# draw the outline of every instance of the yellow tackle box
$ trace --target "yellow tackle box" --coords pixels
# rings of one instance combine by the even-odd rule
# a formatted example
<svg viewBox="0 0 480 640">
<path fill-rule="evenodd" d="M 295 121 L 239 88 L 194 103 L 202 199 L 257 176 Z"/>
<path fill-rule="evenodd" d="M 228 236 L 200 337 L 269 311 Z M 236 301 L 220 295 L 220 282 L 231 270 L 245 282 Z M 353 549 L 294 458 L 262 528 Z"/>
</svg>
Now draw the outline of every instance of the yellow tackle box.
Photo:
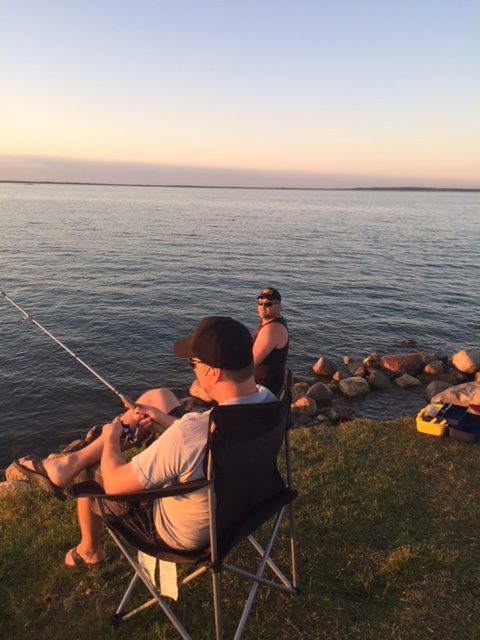
<svg viewBox="0 0 480 640">
<path fill-rule="evenodd" d="M 446 419 L 438 414 L 444 406 L 443 404 L 429 404 L 418 413 L 416 417 L 416 427 L 419 432 L 435 436 L 443 436 L 448 428 L 448 424 Z"/>
</svg>

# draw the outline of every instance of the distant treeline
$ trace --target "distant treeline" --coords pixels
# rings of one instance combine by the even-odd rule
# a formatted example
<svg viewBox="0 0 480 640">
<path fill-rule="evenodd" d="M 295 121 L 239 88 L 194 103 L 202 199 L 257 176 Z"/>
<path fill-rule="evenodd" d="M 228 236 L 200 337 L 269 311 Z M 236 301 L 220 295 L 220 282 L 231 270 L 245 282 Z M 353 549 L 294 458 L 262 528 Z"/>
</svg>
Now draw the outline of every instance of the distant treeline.
<svg viewBox="0 0 480 640">
<path fill-rule="evenodd" d="M 43 181 L 21 180 L 0 180 L 0 183 L 21 184 L 32 185 L 36 184 L 45 185 L 56 185 L 105 186 L 134 187 L 183 188 L 222 189 L 254 189 L 275 190 L 342 191 L 392 191 L 423 192 L 480 192 L 480 188 L 427 187 L 415 187 L 411 186 L 397 187 L 342 187 L 290 187 L 268 186 L 242 186 L 202 185 L 154 184 L 124 183 L 85 182 L 65 181 Z"/>
</svg>

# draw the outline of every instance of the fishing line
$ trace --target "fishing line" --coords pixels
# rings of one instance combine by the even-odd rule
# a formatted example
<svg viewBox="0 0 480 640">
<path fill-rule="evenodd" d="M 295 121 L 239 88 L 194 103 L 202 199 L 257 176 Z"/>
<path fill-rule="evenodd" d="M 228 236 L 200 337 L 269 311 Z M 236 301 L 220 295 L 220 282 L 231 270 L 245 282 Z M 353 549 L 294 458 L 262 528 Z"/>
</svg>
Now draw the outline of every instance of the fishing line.
<svg viewBox="0 0 480 640">
<path fill-rule="evenodd" d="M 135 405 L 129 398 L 106 380 L 91 367 L 87 364 L 70 349 L 21 307 L 16 303 L 4 292 L 0 290 L 0 295 L 18 311 L 22 314 L 24 320 L 29 320 L 41 330 L 45 334 L 56 343 L 65 351 L 77 362 L 92 374 L 116 395 L 127 409 L 134 409 Z M 134 435 L 128 427 L 122 423 L 125 436 L 133 442 L 132 438 L 136 436 L 136 432 Z"/>
</svg>

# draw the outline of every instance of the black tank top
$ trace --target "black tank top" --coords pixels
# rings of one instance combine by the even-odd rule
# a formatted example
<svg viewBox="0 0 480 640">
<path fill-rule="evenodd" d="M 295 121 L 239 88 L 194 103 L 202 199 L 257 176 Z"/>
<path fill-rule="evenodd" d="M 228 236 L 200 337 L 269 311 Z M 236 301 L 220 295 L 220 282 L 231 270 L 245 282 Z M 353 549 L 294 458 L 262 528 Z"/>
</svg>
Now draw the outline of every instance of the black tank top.
<svg viewBox="0 0 480 640">
<path fill-rule="evenodd" d="M 283 387 L 285 371 L 285 367 L 288 354 L 289 342 L 289 338 L 283 348 L 274 348 L 262 362 L 255 366 L 255 381 L 260 384 L 270 389 L 274 394 L 278 394 Z M 288 330 L 287 323 L 283 317 L 278 317 L 258 327 L 253 338 L 254 343 L 261 329 L 271 323 L 278 323 L 283 325 Z"/>
</svg>

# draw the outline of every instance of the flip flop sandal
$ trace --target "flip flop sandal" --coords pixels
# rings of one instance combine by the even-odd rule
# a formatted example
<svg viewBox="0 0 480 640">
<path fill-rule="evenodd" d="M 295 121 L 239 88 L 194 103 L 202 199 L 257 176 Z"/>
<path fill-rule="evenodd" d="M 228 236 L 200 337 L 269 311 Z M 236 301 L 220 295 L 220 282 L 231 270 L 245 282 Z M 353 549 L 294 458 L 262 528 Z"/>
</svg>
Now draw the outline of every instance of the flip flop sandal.
<svg viewBox="0 0 480 640">
<path fill-rule="evenodd" d="M 79 554 L 76 547 L 74 547 L 67 552 L 71 557 L 74 563 L 71 565 L 64 563 L 64 566 L 69 569 L 82 568 L 92 569 L 97 568 L 101 568 L 106 564 L 104 559 L 98 561 L 94 563 L 89 563 L 84 560 Z"/>
<path fill-rule="evenodd" d="M 32 454 L 28 456 L 25 456 L 25 460 L 31 461 L 33 465 L 33 470 L 21 464 L 19 460 L 13 461 L 12 466 L 23 475 L 26 479 L 40 487 L 55 497 L 62 501 L 66 500 L 66 494 L 56 485 L 50 480 L 41 460 L 38 456 Z"/>
</svg>

